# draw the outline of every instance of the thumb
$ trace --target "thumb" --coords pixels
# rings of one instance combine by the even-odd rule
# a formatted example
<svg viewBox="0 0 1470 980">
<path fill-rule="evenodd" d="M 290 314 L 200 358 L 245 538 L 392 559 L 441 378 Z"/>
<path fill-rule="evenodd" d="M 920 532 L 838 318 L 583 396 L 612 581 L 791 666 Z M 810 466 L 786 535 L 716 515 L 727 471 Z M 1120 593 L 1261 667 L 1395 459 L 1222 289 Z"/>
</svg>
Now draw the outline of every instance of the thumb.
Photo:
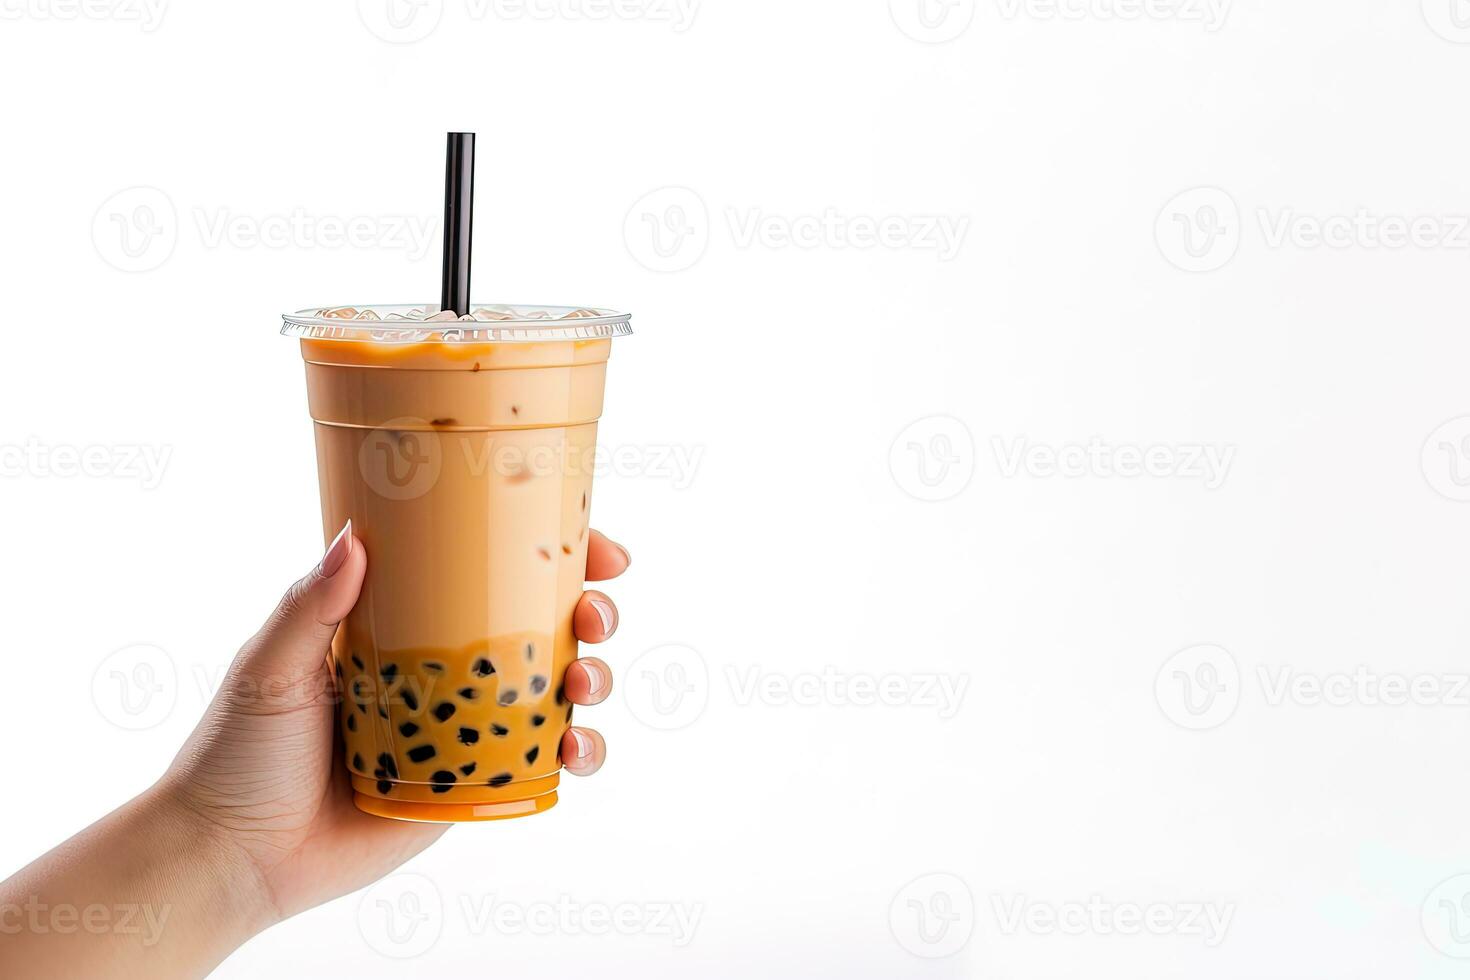
<svg viewBox="0 0 1470 980">
<path fill-rule="evenodd" d="M 367 560 L 362 543 L 355 537 L 350 519 L 327 548 L 320 562 L 306 575 L 290 587 L 258 635 L 247 654 L 250 668 L 275 673 L 296 673 L 316 670 L 320 667 L 339 625 L 356 603 L 363 585 Z"/>
</svg>

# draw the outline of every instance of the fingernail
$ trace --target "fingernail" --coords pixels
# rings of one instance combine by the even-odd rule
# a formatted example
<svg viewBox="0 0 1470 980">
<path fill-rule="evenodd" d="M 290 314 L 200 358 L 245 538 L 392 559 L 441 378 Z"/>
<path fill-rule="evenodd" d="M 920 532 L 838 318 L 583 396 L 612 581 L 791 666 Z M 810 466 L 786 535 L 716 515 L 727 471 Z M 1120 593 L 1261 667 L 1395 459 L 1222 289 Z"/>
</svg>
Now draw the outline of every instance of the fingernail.
<svg viewBox="0 0 1470 980">
<path fill-rule="evenodd" d="M 320 570 L 323 578 L 330 578 L 338 572 L 351 553 L 352 545 L 352 521 L 349 519 L 328 547 L 320 563 Z"/>
<path fill-rule="evenodd" d="M 592 739 L 575 728 L 568 729 L 575 744 L 574 760 L 578 763 L 589 761 L 593 754 L 594 747 Z"/>
<path fill-rule="evenodd" d="M 589 693 L 594 695 L 601 692 L 606 687 L 608 680 L 606 673 L 599 665 L 591 661 L 581 661 L 582 668 L 586 673 L 589 685 Z"/>
<path fill-rule="evenodd" d="M 611 634 L 614 628 L 616 620 L 616 614 L 611 604 L 607 600 L 596 598 L 589 598 L 589 602 L 597 613 L 602 623 L 604 633 Z"/>
<path fill-rule="evenodd" d="M 625 563 L 625 567 L 631 566 L 631 556 L 628 550 L 620 544 L 616 542 L 612 542 L 616 548 L 620 551 L 624 558 Z"/>
</svg>

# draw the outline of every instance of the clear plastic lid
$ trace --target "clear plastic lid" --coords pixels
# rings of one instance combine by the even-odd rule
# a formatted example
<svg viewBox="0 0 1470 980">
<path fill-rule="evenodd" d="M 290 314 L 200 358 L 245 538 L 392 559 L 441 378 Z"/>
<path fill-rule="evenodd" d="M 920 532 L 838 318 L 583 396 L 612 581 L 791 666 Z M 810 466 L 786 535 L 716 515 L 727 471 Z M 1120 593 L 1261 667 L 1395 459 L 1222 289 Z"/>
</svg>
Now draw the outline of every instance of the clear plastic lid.
<svg viewBox="0 0 1470 980">
<path fill-rule="evenodd" d="M 470 315 L 457 316 L 452 312 L 440 312 L 438 304 L 404 305 L 373 304 L 309 309 L 283 315 L 282 335 L 311 339 L 383 343 L 387 344 L 436 343 L 534 342 L 604 339 L 632 334 L 630 315 L 605 309 L 526 305 L 474 304 Z"/>
</svg>

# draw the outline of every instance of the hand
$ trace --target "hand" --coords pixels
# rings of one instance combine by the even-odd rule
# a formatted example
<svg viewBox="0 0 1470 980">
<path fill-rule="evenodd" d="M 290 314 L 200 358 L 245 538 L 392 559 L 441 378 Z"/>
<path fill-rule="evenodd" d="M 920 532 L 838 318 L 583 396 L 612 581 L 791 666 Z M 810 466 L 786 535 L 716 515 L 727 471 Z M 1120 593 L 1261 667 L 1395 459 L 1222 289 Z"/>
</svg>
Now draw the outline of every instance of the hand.
<svg viewBox="0 0 1470 980">
<path fill-rule="evenodd" d="M 369 558 L 348 525 L 313 571 L 293 585 L 266 624 L 240 651 L 203 719 L 161 781 L 0 884 L 0 976 L 106 976 L 118 980 L 202 977 L 247 939 L 283 918 L 364 886 L 401 864 L 443 834 L 446 826 L 398 822 L 365 814 L 354 808 L 348 773 L 338 760 L 334 681 L 326 660 L 333 634 L 358 598 Z M 611 691 L 611 672 L 601 659 L 583 658 L 568 669 L 564 687 L 568 699 L 579 705 L 599 704 Z M 573 613 L 574 632 L 583 642 L 602 643 L 617 627 L 617 611 L 605 594 L 585 592 Z M 122 906 L 144 910 L 147 928 L 82 929 L 50 927 L 47 917 Z M 585 776 L 599 769 L 605 757 L 604 739 L 592 729 L 571 728 L 559 747 L 566 770 Z M 598 581 L 619 576 L 630 563 L 625 550 L 594 531 L 589 542 L 587 578 Z"/>
<path fill-rule="evenodd" d="M 371 883 L 422 850 L 446 832 L 447 825 L 408 823 L 363 814 L 352 804 L 353 793 L 336 738 L 336 693 L 327 657 L 333 635 L 359 597 L 369 557 L 348 524 L 313 571 L 292 586 L 262 629 L 243 646 L 203 719 L 174 762 L 161 786 L 226 847 L 234 849 L 255 878 L 269 919 L 285 918 Z M 610 599 L 599 591 L 584 592 L 573 615 L 574 632 L 583 643 L 602 643 L 616 630 L 619 615 Z M 592 706 L 606 699 L 612 688 L 610 668 L 599 658 L 581 658 L 568 669 L 564 688 L 569 701 Z M 604 738 L 593 729 L 572 727 L 561 740 L 561 757 L 568 772 L 585 776 L 596 772 L 606 758 Z M 629 566 L 627 551 L 594 530 L 589 537 L 587 579 L 613 579 Z"/>
</svg>

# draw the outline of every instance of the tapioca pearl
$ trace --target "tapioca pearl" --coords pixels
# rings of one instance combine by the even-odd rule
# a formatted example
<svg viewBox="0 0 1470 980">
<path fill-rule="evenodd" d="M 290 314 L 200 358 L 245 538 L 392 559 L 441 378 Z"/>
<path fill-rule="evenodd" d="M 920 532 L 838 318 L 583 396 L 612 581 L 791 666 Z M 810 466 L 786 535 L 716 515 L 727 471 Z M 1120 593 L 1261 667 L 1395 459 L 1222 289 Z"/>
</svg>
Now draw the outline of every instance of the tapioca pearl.
<svg viewBox="0 0 1470 980">
<path fill-rule="evenodd" d="M 549 682 L 545 676 L 537 674 L 532 677 L 530 683 L 530 687 L 532 694 L 540 696 L 547 689 Z"/>
<path fill-rule="evenodd" d="M 568 703 L 565 695 L 564 684 L 563 685 L 559 685 L 555 694 L 555 700 L 558 706 Z"/>
<path fill-rule="evenodd" d="M 436 719 L 441 722 L 446 721 L 456 713 L 457 707 L 451 702 L 446 701 L 440 703 L 434 707 L 433 714 Z"/>
<path fill-rule="evenodd" d="M 421 729 L 418 725 L 412 722 L 406 722 L 399 726 L 399 730 L 402 736 L 406 738 L 414 736 Z"/>
<path fill-rule="evenodd" d="M 417 713 L 419 709 L 419 701 L 417 696 L 413 690 L 406 686 L 401 693 L 404 704 L 411 713 Z"/>
<path fill-rule="evenodd" d="M 497 788 L 502 787 L 510 783 L 513 779 L 512 773 L 500 773 L 486 781 L 489 786 Z"/>
<path fill-rule="evenodd" d="M 534 764 L 539 756 L 540 749 L 539 746 L 534 746 L 525 753 L 525 757 L 527 764 Z"/>
<path fill-rule="evenodd" d="M 459 741 L 463 744 L 468 745 L 474 745 L 479 741 L 480 737 L 478 730 L 468 727 L 460 727 L 458 734 Z"/>
<path fill-rule="evenodd" d="M 377 789 L 380 794 L 385 795 L 391 793 L 394 784 L 386 780 L 380 780 L 377 784 Z"/>
<path fill-rule="evenodd" d="M 373 774 L 375 779 L 383 780 L 387 778 L 387 771 L 381 767 L 374 768 Z"/>
<path fill-rule="evenodd" d="M 430 775 L 430 781 L 434 784 L 431 788 L 432 792 L 439 794 L 447 793 L 457 781 L 457 776 L 452 772 L 445 770 L 439 770 Z"/>
<path fill-rule="evenodd" d="M 528 642 L 525 649 L 525 656 L 527 661 L 530 662 L 534 660 L 535 656 L 535 652 L 534 643 Z"/>
<path fill-rule="evenodd" d="M 398 770 L 395 759 L 388 753 L 381 753 L 378 758 L 378 763 L 389 776 L 394 779 L 398 779 Z"/>
<path fill-rule="evenodd" d="M 473 775 L 477 768 L 477 764 L 473 762 L 462 765 L 458 768 L 462 775 L 466 777 Z"/>
<path fill-rule="evenodd" d="M 567 724 L 571 722 L 573 711 L 573 706 L 568 704 L 565 716 Z"/>
<path fill-rule="evenodd" d="M 415 763 L 422 763 L 434 758 L 438 754 L 435 746 L 431 744 L 426 744 L 409 749 L 406 756 Z"/>
<path fill-rule="evenodd" d="M 359 773 L 363 771 L 365 767 L 364 762 L 360 754 L 354 753 L 351 759 L 350 766 L 352 770 Z"/>
<path fill-rule="evenodd" d="M 343 679 L 344 673 L 340 659 L 334 659 L 334 670 L 339 680 Z"/>
<path fill-rule="evenodd" d="M 380 673 L 383 681 L 386 686 L 391 686 L 396 678 L 398 671 L 398 667 L 394 664 L 386 664 L 381 668 Z"/>
<path fill-rule="evenodd" d="M 474 661 L 472 668 L 472 672 L 477 676 L 482 677 L 486 677 L 495 673 L 495 668 L 488 658 L 481 657 Z"/>
<path fill-rule="evenodd" d="M 377 710 L 380 718 L 384 720 L 389 720 L 389 714 L 386 708 L 380 705 Z"/>
<path fill-rule="evenodd" d="M 518 697 L 518 693 L 514 690 L 507 690 L 501 692 L 498 697 L 498 704 L 503 707 L 511 705 L 515 703 Z"/>
<path fill-rule="evenodd" d="M 365 665 L 362 659 L 354 652 L 351 656 L 351 660 L 355 667 L 360 671 L 365 670 Z"/>
<path fill-rule="evenodd" d="M 497 737 L 504 737 L 509 735 L 509 728 L 503 725 L 496 723 L 492 723 L 490 730 L 491 734 Z"/>
<path fill-rule="evenodd" d="M 546 717 L 540 714 L 536 714 L 532 716 L 531 722 L 534 727 L 540 727 L 545 723 Z"/>
<path fill-rule="evenodd" d="M 471 687 L 466 687 L 458 690 L 458 695 L 463 699 L 467 701 L 473 701 L 477 699 L 479 695 L 479 691 Z"/>
<path fill-rule="evenodd" d="M 351 715 L 349 714 L 346 720 L 346 726 L 349 731 L 355 733 L 357 730 L 357 720 L 355 715 Z"/>
<path fill-rule="evenodd" d="M 445 667 L 442 663 L 435 661 L 425 661 L 422 665 L 423 670 L 436 674 L 441 674 L 445 672 Z"/>
</svg>

